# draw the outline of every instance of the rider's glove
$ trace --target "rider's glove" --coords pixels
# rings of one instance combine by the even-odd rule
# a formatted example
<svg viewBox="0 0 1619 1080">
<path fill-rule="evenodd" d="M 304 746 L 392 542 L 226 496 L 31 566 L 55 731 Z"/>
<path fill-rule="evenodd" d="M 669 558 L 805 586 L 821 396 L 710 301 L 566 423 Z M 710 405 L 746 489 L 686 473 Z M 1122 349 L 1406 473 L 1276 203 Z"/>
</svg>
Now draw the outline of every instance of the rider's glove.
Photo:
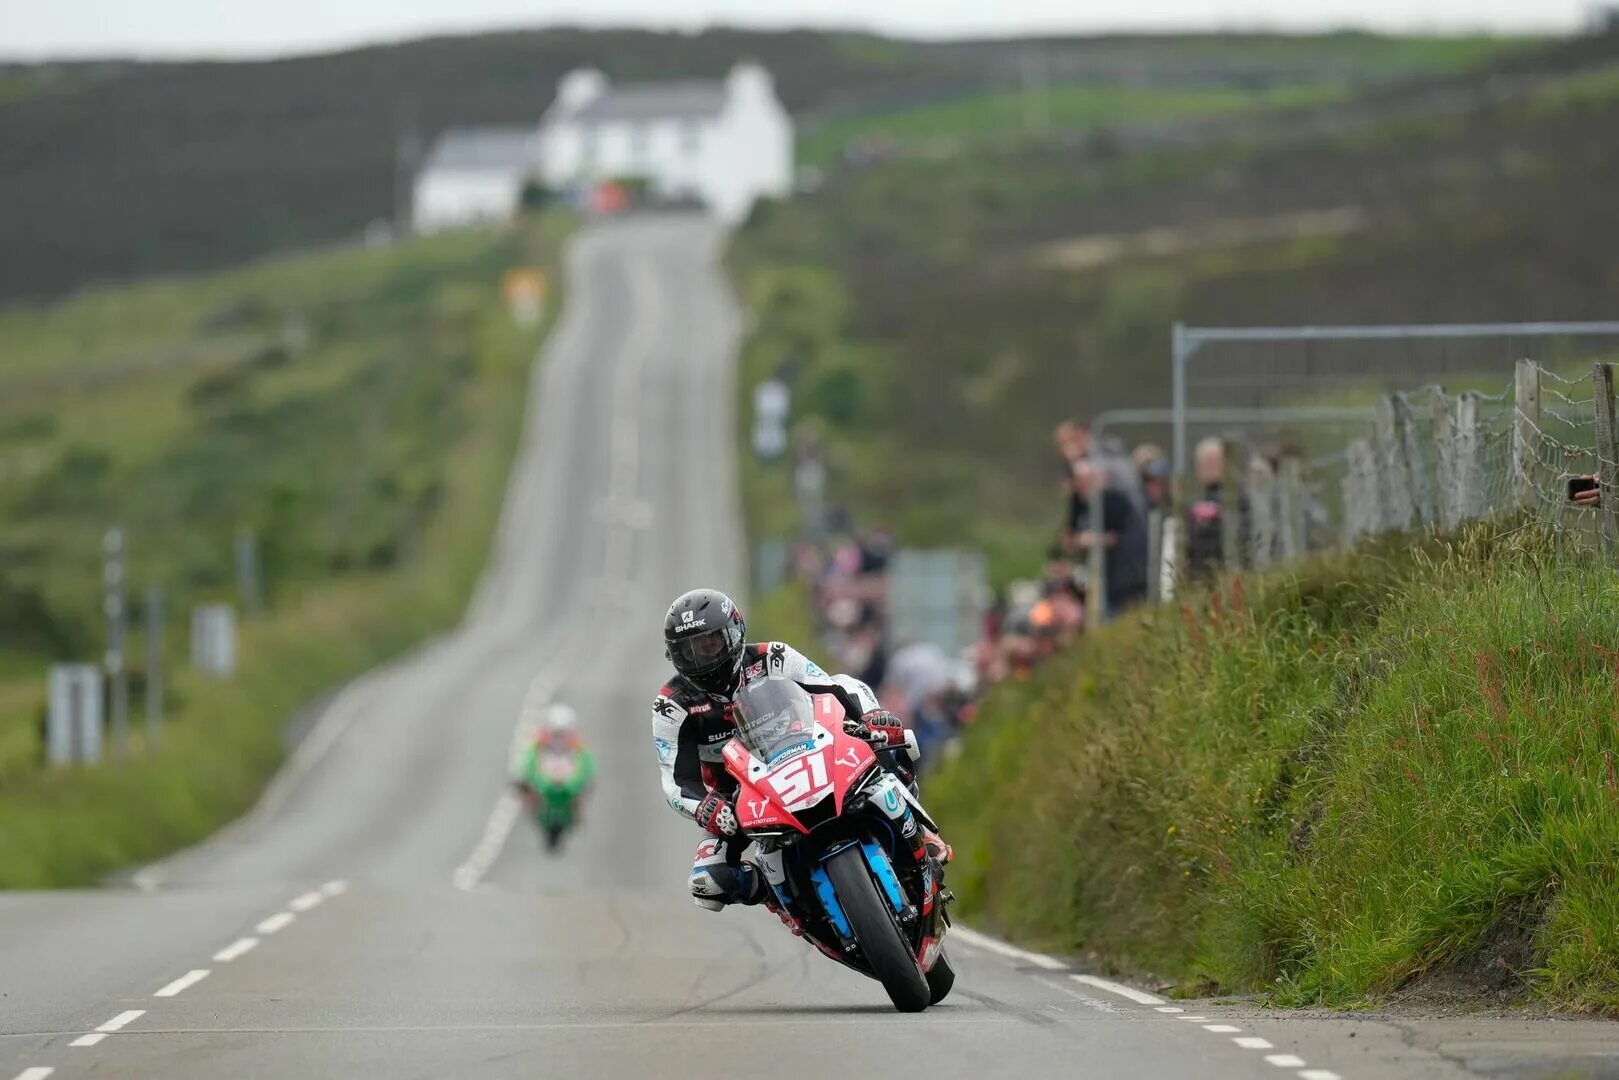
<svg viewBox="0 0 1619 1080">
<path fill-rule="evenodd" d="M 866 713 L 857 721 L 846 721 L 845 730 L 847 734 L 860 738 L 878 747 L 893 747 L 903 744 L 905 729 L 899 718 L 887 710 L 877 709 Z"/>
<path fill-rule="evenodd" d="M 716 792 L 710 792 L 700 803 L 695 812 L 694 817 L 698 824 L 715 836 L 726 837 L 735 835 L 738 830 L 738 822 L 731 802 Z"/>
</svg>

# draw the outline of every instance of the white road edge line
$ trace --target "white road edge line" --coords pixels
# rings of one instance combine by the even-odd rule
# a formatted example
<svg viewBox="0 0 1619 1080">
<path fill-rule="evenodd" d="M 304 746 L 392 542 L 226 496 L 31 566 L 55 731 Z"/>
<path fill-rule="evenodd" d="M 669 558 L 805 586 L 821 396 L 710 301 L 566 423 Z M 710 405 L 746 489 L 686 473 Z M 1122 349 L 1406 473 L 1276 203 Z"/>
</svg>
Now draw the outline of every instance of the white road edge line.
<svg viewBox="0 0 1619 1080">
<path fill-rule="evenodd" d="M 349 885 L 347 881 L 342 879 L 335 879 L 325 883 L 320 887 L 320 891 L 329 898 L 334 898 L 343 895 L 348 889 Z"/>
<path fill-rule="evenodd" d="M 1179 1007 L 1171 1006 L 1157 1006 L 1154 1011 L 1169 1014 L 1177 1014 L 1184 1013 L 1184 1009 Z"/>
<path fill-rule="evenodd" d="M 1048 970 L 1058 971 L 1067 969 L 1069 965 L 1050 956 L 1021 949 L 963 926 L 955 926 L 950 929 L 948 937 L 968 946 Z"/>
<path fill-rule="evenodd" d="M 114 1032 L 118 1031 L 145 1014 L 146 1010 L 126 1010 L 107 1022 L 95 1029 L 99 1032 Z"/>
<path fill-rule="evenodd" d="M 257 924 L 256 929 L 260 934 L 274 934 L 292 922 L 296 917 L 292 912 L 282 911 L 269 917 Z"/>
<path fill-rule="evenodd" d="M 71 1041 L 69 1045 L 72 1047 L 85 1047 L 94 1046 L 106 1038 L 106 1034 L 97 1032 L 83 1035 Z"/>
<path fill-rule="evenodd" d="M 1244 1049 L 1264 1050 L 1273 1049 L 1274 1045 L 1264 1038 L 1252 1036 L 1237 1036 L 1232 1041 L 1238 1046 Z"/>
<path fill-rule="evenodd" d="M 1120 983 L 1093 975 L 1075 974 L 1070 976 L 1073 980 L 1117 995 L 1139 1004 L 1157 1006 L 1166 1004 L 1165 999 Z"/>
<path fill-rule="evenodd" d="M 194 969 L 155 992 L 154 997 L 173 997 L 205 978 L 211 973 L 208 969 Z"/>
<path fill-rule="evenodd" d="M 212 960 L 222 963 L 233 961 L 257 946 L 259 939 L 254 937 L 248 936 L 239 939 L 213 955 Z"/>
<path fill-rule="evenodd" d="M 1271 1065 L 1284 1068 L 1299 1068 L 1305 1066 L 1305 1060 L 1297 1055 L 1289 1054 L 1271 1054 L 1264 1058 Z"/>
<path fill-rule="evenodd" d="M 54 1067 L 30 1067 L 25 1069 L 16 1076 L 13 1080 L 45 1080 L 55 1072 Z"/>
<path fill-rule="evenodd" d="M 455 870 L 452 876 L 452 885 L 463 891 L 473 891 L 498 858 L 512 829 L 521 814 L 522 802 L 514 793 L 506 791 L 497 799 L 480 840 L 465 862 Z"/>
<path fill-rule="evenodd" d="M 309 911 L 320 904 L 325 898 L 324 894 L 317 890 L 312 890 L 293 899 L 289 904 L 293 911 L 301 913 Z"/>
</svg>

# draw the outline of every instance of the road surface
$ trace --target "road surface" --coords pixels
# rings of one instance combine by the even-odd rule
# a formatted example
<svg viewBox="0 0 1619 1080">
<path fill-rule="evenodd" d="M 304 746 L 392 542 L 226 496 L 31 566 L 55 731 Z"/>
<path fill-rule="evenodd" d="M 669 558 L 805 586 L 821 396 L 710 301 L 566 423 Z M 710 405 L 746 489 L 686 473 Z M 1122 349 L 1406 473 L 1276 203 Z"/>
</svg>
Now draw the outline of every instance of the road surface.
<svg viewBox="0 0 1619 1080">
<path fill-rule="evenodd" d="M 593 227 L 571 249 L 569 305 L 537 368 L 529 420 L 488 574 L 460 631 L 349 687 L 328 706 L 256 810 L 208 843 L 143 871 L 128 888 L 0 895 L 0 1077 L 640 1077 L 881 1075 L 1298 1077 L 1307 1080 L 1523 1075 L 1619 1076 L 1612 1026 L 1591 1023 L 1389 1022 L 1358 1017 L 1307 1018 L 1204 1003 L 1168 1003 L 1042 958 L 954 940 L 959 979 L 953 998 L 918 1017 L 894 1014 L 879 987 L 821 958 L 762 910 L 700 911 L 687 898 L 684 880 L 699 832 L 662 803 L 649 736 L 648 705 L 662 677 L 660 619 L 669 599 L 692 585 L 744 588 L 730 410 L 739 319 L 717 264 L 721 233 L 697 218 L 664 217 Z M 509 744 L 522 710 L 552 693 L 578 706 L 601 776 L 583 828 L 560 858 L 548 858 L 502 792 Z"/>
</svg>

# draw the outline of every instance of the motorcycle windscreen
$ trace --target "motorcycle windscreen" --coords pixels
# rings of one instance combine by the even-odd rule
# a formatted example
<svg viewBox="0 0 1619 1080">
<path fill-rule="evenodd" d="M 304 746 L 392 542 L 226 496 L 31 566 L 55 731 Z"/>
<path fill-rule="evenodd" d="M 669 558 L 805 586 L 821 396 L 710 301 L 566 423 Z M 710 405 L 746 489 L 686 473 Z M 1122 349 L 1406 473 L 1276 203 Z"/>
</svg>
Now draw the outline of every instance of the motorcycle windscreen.
<svg viewBox="0 0 1619 1080">
<path fill-rule="evenodd" d="M 794 754 L 812 749 L 815 744 L 815 710 L 813 698 L 794 681 L 787 679 L 766 678 L 747 684 L 740 690 L 735 699 L 737 710 L 737 737 L 750 752 L 768 765 L 773 765 Z"/>
</svg>

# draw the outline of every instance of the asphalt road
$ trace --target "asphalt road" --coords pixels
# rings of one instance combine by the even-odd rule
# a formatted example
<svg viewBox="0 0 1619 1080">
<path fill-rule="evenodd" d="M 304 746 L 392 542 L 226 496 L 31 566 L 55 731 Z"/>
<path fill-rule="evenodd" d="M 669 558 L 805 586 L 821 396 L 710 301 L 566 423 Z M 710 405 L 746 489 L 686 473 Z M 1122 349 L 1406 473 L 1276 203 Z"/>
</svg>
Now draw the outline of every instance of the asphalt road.
<svg viewBox="0 0 1619 1080">
<path fill-rule="evenodd" d="M 257 810 L 206 844 L 144 871 L 125 888 L 0 896 L 0 1076 L 223 1077 L 711 1077 L 765 1072 L 780 1079 L 837 1075 L 1372 1078 L 1559 1075 L 1619 1077 L 1619 1038 L 1607 1023 L 1464 1019 L 1421 1021 L 1270 1014 L 1236 1005 L 1163 1001 L 1048 960 L 953 938 L 958 987 L 949 1001 L 917 1017 L 894 1014 L 879 987 L 822 959 L 761 910 L 699 911 L 685 895 L 685 875 L 700 833 L 666 808 L 657 783 L 646 710 L 662 676 L 660 616 L 674 594 L 701 583 L 741 591 L 744 583 L 733 465 L 732 368 L 740 321 L 716 263 L 722 236 L 696 218 L 655 218 L 595 228 L 578 238 L 570 262 L 569 307 L 536 372 L 529 424 L 486 580 L 459 631 L 358 682 L 330 703 Z M 583 828 L 560 857 L 548 858 L 503 791 L 508 745 L 523 708 L 553 693 L 577 706 L 601 776 Z"/>
</svg>

